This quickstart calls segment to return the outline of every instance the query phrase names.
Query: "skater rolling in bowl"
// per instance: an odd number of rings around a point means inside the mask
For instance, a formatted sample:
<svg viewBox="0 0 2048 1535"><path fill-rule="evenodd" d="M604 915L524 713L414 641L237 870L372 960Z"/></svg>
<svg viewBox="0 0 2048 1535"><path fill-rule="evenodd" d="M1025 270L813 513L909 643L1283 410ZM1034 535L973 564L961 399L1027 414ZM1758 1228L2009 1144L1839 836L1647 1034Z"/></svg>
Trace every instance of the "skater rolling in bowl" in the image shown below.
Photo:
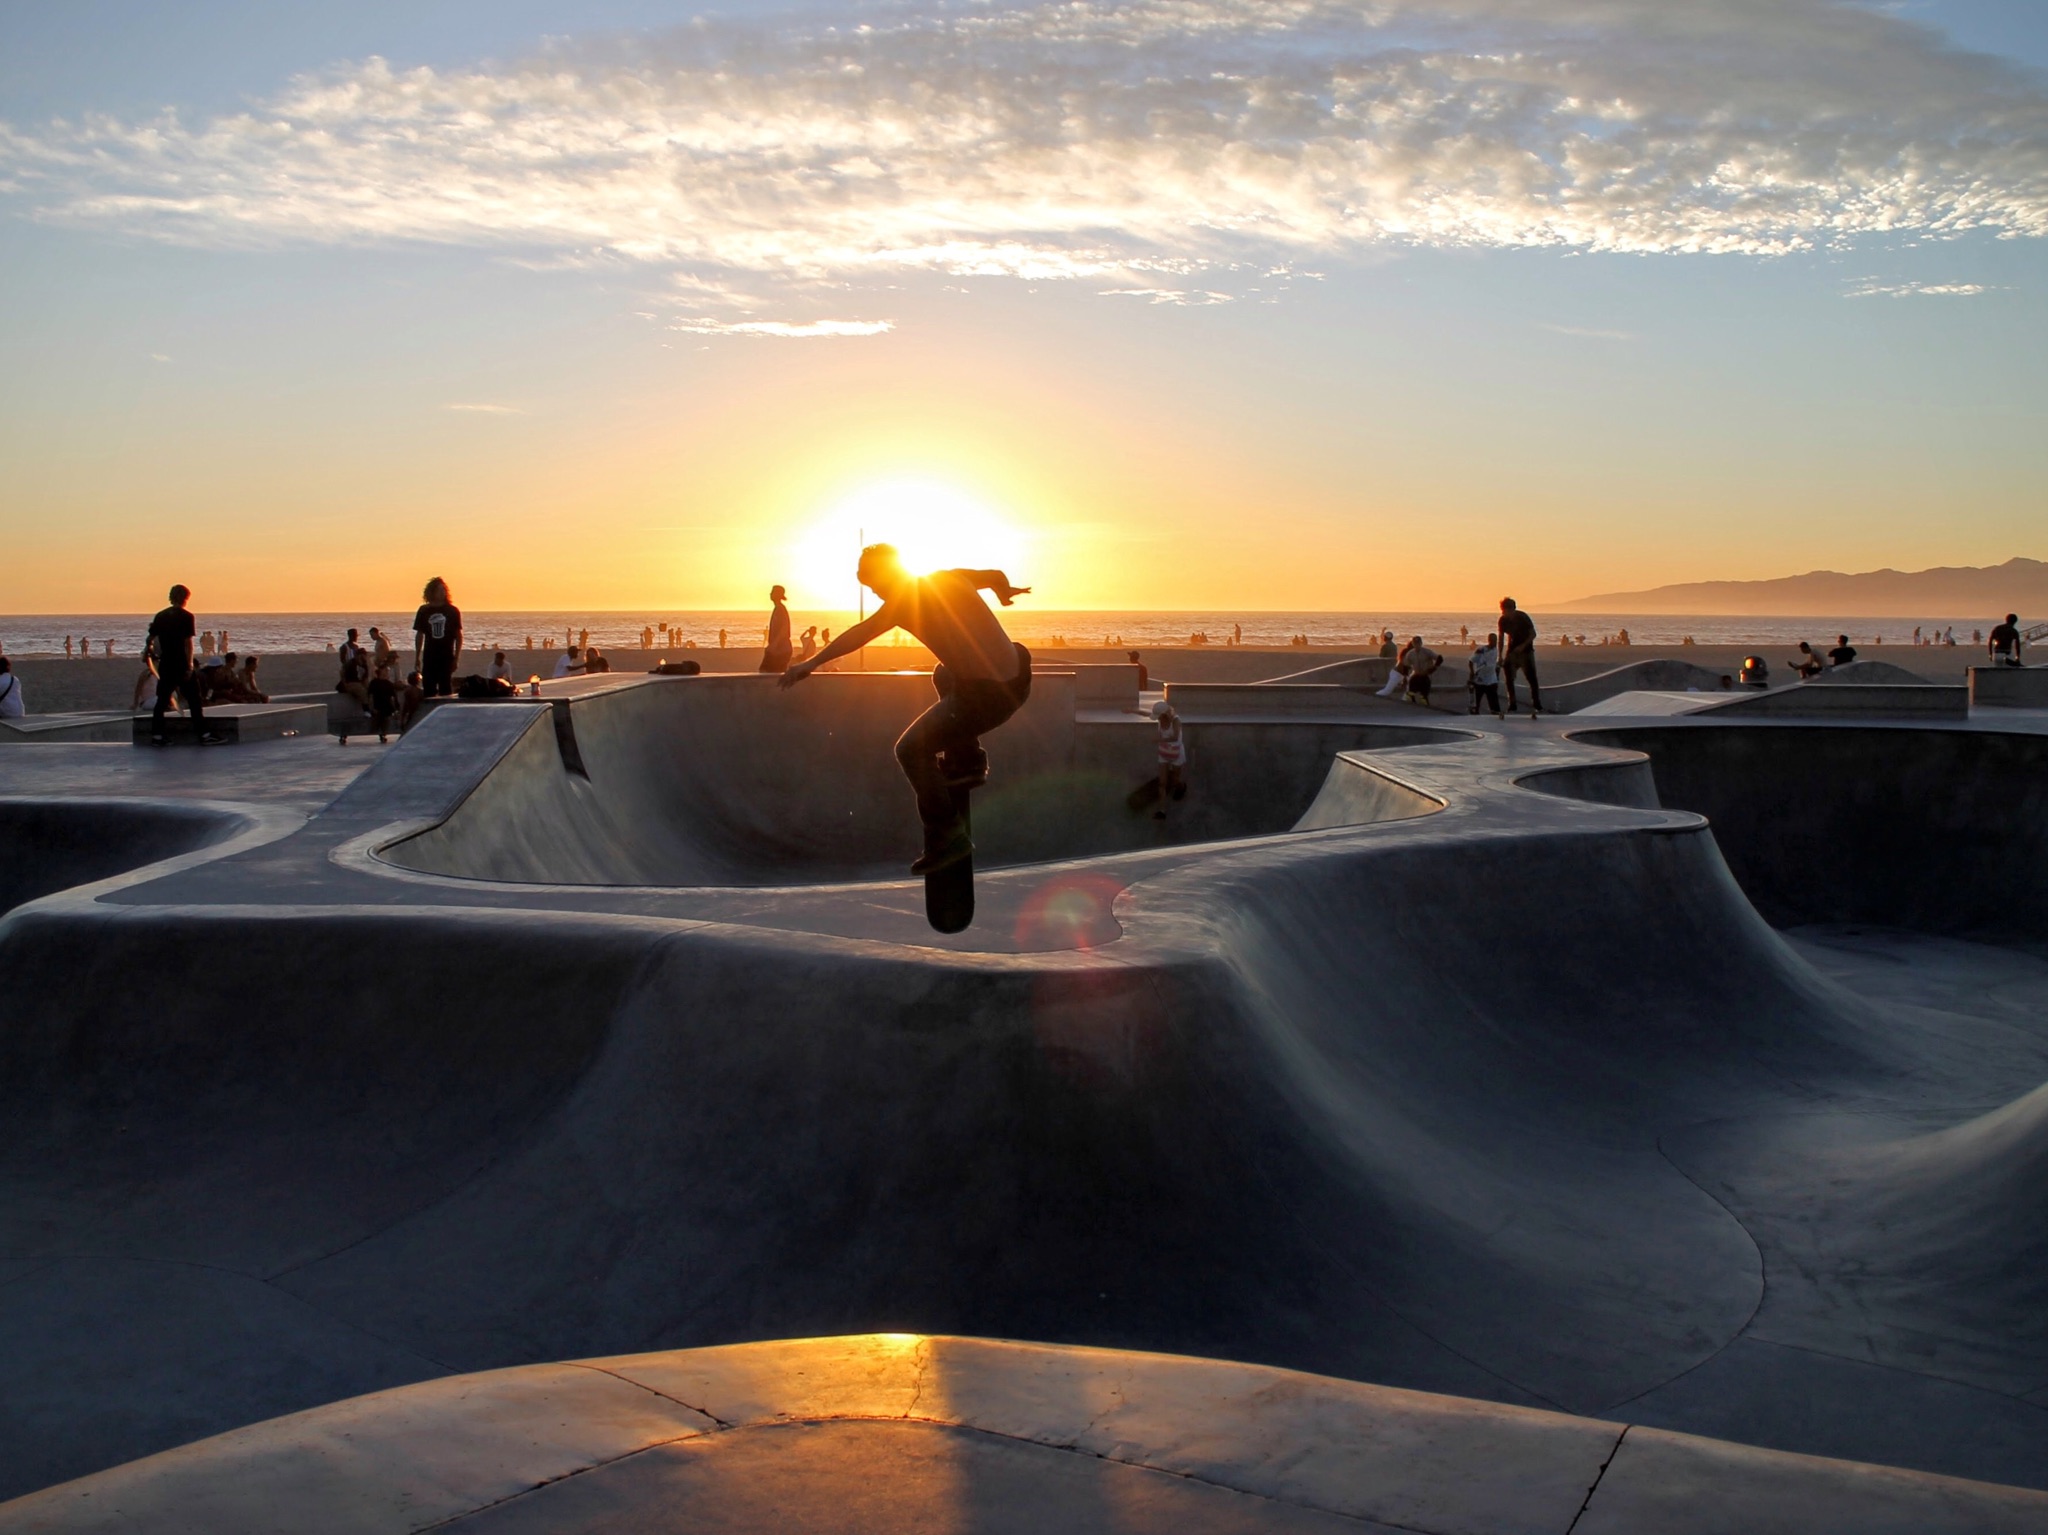
<svg viewBox="0 0 2048 1535"><path fill-rule="evenodd" d="M780 687L792 687L831 661L860 649L900 626L921 642L938 660L932 678L939 699L911 724L895 744L896 758L915 791L924 830L924 853L912 866L912 874L927 875L969 856L973 846L953 804L952 784L986 775L978 738L1006 722L1029 697L1032 664L1026 647L1011 640L979 594L986 588L1005 606L1031 588L1013 586L1002 571L954 569L915 577L905 570L894 547L879 543L862 550L856 575L882 602L874 614L837 636L815 655L790 665L780 678Z"/></svg>

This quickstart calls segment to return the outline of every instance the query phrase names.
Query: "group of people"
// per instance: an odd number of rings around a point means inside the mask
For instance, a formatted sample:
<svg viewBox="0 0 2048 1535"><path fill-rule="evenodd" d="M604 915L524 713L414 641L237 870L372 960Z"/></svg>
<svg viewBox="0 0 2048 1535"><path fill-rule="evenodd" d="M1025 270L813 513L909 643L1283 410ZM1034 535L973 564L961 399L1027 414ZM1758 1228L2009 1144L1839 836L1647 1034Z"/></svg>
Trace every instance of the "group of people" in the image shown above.
<svg viewBox="0 0 2048 1535"><path fill-rule="evenodd" d="M1533 621L1511 597L1501 599L1498 626L1473 647L1467 661L1468 712L1475 715L1488 708L1496 718L1503 717L1500 689L1504 680L1507 692L1506 713L1521 712L1515 684L1518 674L1528 685L1531 719L1541 717L1542 703L1535 656L1537 630ZM1397 646L1392 630L1381 631L1381 657L1394 663L1378 696L1394 698L1430 707L1435 678L1447 659L1417 635ZM1469 629L1461 629L1461 638L1469 640Z"/></svg>
<svg viewBox="0 0 2048 1535"><path fill-rule="evenodd" d="M91 658L91 640L84 636L77 637L75 652L73 637L67 634L62 641L65 659ZM102 641L104 648L103 654L105 658L111 658L115 655L114 647L115 641L109 637Z"/></svg>

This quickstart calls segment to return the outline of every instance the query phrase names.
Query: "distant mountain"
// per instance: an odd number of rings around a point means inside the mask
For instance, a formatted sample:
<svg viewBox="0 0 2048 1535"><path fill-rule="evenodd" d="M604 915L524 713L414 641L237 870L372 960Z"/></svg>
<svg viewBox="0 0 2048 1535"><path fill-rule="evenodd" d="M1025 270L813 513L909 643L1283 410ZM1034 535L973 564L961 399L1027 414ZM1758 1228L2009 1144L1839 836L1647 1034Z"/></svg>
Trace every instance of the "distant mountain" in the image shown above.
<svg viewBox="0 0 2048 1535"><path fill-rule="evenodd" d="M2048 612L2048 562L2016 557L1994 567L1946 567L1910 572L1888 569L1850 574L1822 570L1770 580L1681 583L1640 591L1599 594L1570 601L1533 605L1534 611L1697 615L1942 618L1980 617L1990 621L2012 611L2035 618Z"/></svg>

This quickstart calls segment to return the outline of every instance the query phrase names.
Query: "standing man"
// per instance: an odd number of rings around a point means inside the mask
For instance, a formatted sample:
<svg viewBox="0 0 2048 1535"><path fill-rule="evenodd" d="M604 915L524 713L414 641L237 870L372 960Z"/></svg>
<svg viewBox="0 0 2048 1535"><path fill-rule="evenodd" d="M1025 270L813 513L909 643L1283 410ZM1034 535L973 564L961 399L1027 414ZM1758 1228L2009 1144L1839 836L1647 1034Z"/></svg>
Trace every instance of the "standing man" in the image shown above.
<svg viewBox="0 0 2048 1535"><path fill-rule="evenodd" d="M1527 678L1531 700L1530 718L1541 718L1541 702L1534 650L1537 631L1532 619L1519 609L1515 600L1509 597L1501 599L1499 631L1503 647L1502 667L1507 693L1507 712L1519 712L1514 681L1518 670Z"/></svg>
<svg viewBox="0 0 2048 1535"><path fill-rule="evenodd" d="M428 582L423 591L424 602L417 610L414 623L415 645L414 667L420 674L423 693L426 697L451 696L454 689L454 669L462 647L462 623L460 611L452 603L448 586L443 578L435 577Z"/></svg>
<svg viewBox="0 0 2048 1535"><path fill-rule="evenodd" d="M1993 666L2018 666L2022 664L2022 638L2018 628L2017 614L2009 613L2002 624L1995 626L1990 633L1988 644L1989 660Z"/></svg>
<svg viewBox="0 0 2048 1535"><path fill-rule="evenodd" d="M895 750L899 765L913 787L924 828L924 853L911 867L912 874L925 875L950 866L973 853L967 830L954 813L951 792L954 772L973 762L981 736L1007 721L1029 698L1032 664L1026 647L1011 640L978 593L991 589L1004 607L1031 589L1013 586L999 570L945 570L917 578L906 572L894 547L879 543L862 550L856 577L882 600L877 612L844 632L814 656L787 668L779 686L794 687L822 665L858 650L901 626L937 658L932 680L940 698L899 737Z"/></svg>
<svg viewBox="0 0 2048 1535"><path fill-rule="evenodd" d="M174 697L182 697L196 736L202 745L218 744L225 738L206 727L200 691L196 685L193 662L196 623L187 606L192 593L180 583L169 588L169 606L157 613L149 627L146 653L154 657L157 674L157 692L152 718L152 745L167 746L166 713Z"/></svg>
<svg viewBox="0 0 2048 1535"><path fill-rule="evenodd" d="M793 650L790 615L787 610L785 588L779 584L772 587L769 596L773 605L767 632L763 658L760 667L762 673L782 674L790 666Z"/></svg>

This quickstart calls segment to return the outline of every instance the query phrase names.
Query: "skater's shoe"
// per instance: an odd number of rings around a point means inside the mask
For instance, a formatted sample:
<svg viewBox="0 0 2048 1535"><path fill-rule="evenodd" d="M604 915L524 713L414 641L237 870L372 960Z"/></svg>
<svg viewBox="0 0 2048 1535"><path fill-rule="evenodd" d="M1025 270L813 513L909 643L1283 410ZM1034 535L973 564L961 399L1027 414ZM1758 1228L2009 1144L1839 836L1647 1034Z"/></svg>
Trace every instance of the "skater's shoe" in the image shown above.
<svg viewBox="0 0 2048 1535"><path fill-rule="evenodd" d="M169 741L167 735L161 734L154 734L150 738L152 747L162 748L169 746Z"/></svg>
<svg viewBox="0 0 2048 1535"><path fill-rule="evenodd" d="M919 876L928 876L969 858L975 849L965 829L956 826L935 840L928 837L926 852L910 866L910 873Z"/></svg>
<svg viewBox="0 0 2048 1535"><path fill-rule="evenodd" d="M986 785L989 775L989 762L985 751L977 747L950 749L939 754L938 765L943 782L950 788L979 788Z"/></svg>
<svg viewBox="0 0 2048 1535"><path fill-rule="evenodd" d="M1163 821L1167 819L1167 812L1163 810L1158 810L1153 813L1153 819Z"/></svg>
<svg viewBox="0 0 2048 1535"><path fill-rule="evenodd" d="M227 744L229 738L221 733L209 731L199 737L199 744L203 746L210 746Z"/></svg>

